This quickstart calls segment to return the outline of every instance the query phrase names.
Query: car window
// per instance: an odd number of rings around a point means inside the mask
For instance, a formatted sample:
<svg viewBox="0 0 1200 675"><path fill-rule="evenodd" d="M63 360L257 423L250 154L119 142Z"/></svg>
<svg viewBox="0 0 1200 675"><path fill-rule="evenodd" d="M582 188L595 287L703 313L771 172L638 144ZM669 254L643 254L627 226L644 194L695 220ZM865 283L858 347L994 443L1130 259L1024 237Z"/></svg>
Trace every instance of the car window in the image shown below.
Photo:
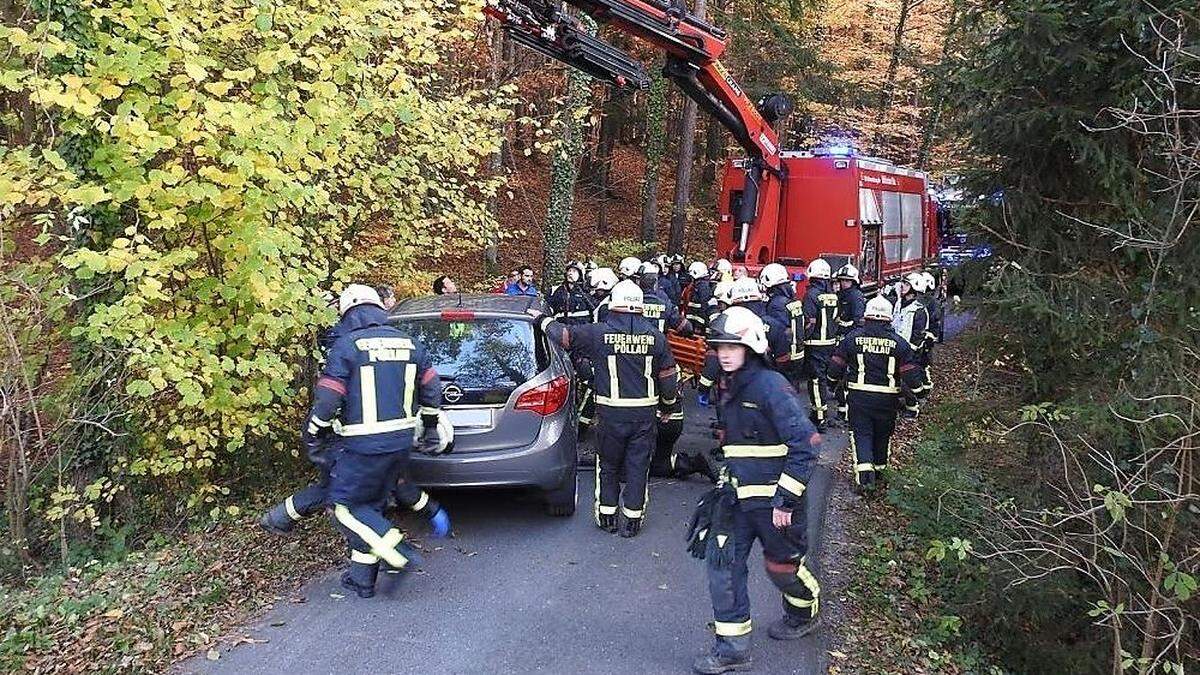
<svg viewBox="0 0 1200 675"><path fill-rule="evenodd" d="M395 322L397 327L421 343L429 354L435 368L444 381L452 381L464 389L488 389L498 387L515 387L532 378L538 371L533 329L529 322L509 319L481 319L466 321L444 320L440 318L400 319Z"/></svg>

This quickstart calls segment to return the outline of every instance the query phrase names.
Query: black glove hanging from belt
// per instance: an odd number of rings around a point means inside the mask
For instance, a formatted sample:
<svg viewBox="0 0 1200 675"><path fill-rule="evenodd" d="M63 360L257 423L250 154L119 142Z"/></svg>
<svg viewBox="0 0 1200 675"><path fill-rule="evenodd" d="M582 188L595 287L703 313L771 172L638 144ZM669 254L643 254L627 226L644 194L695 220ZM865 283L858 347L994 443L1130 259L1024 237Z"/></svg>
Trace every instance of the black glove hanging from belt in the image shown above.
<svg viewBox="0 0 1200 675"><path fill-rule="evenodd" d="M702 496L692 517L688 530L688 551L696 559L705 559L711 555L710 563L719 568L725 568L732 564L734 556L733 525L733 510L736 504L736 493L732 485L724 484L710 490Z"/></svg>

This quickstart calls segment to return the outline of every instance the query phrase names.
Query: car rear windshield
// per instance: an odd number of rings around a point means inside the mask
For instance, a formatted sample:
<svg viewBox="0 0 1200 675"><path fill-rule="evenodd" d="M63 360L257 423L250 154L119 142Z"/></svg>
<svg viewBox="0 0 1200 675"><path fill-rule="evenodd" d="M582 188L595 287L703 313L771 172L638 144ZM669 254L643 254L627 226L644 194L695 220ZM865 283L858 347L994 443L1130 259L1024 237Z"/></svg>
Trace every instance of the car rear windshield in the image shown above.
<svg viewBox="0 0 1200 675"><path fill-rule="evenodd" d="M423 345L429 354L435 368L444 381L455 383L464 389L485 389L515 387L532 378L539 370L533 327L529 322L510 319L480 319L465 321L446 320L439 318L401 319L396 322L397 327Z"/></svg>

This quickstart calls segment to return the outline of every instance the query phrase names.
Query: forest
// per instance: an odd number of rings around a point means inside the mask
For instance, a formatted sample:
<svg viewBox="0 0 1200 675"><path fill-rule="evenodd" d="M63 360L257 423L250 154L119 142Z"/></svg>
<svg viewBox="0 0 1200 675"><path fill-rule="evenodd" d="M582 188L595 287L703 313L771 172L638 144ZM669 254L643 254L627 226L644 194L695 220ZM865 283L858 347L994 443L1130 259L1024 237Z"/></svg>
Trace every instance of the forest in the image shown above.
<svg viewBox="0 0 1200 675"><path fill-rule="evenodd" d="M298 439L316 363L316 334L336 319L321 293L355 281L393 285L400 297L426 294L434 277L451 273L466 290L489 291L509 270L529 264L546 287L558 282L568 261L671 252L711 260L722 170L742 153L723 128L662 77L662 54L605 25L597 34L648 64L651 87L623 95L516 45L472 0L238 0L9 0L0 6L0 358L0 668L155 670L211 645L223 628L261 607L264 596L330 563L330 543L311 547L300 564L263 553L262 571L225 578L206 563L248 546L250 515L306 475ZM1186 0L693 0L688 9L731 35L724 64L752 98L783 92L796 106L777 130L784 149L835 143L926 172L965 195L953 208L954 227L995 254L973 271L961 304L975 324L945 356L946 392L905 441L907 462L880 515L845 514L856 553L845 558L852 582L831 669L837 672L1188 672L1200 663L1196 455L1200 426L1200 71L1200 13ZM134 617L149 574L187 563L190 582L154 588L181 598L170 615ZM225 584L216 596L195 585L205 573ZM214 550L199 562L180 551L199 542Z"/></svg>

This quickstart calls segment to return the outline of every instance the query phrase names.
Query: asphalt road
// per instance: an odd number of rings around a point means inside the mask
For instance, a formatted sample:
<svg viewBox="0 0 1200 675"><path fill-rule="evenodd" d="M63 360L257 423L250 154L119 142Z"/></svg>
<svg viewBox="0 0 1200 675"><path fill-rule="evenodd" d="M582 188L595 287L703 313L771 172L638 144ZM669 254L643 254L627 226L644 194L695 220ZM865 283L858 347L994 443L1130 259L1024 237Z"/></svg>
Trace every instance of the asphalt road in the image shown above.
<svg viewBox="0 0 1200 675"><path fill-rule="evenodd" d="M580 506L572 519L544 516L537 503L515 492L438 493L454 519L455 539L428 541L424 569L402 577L390 596L363 600L347 594L339 587L340 570L331 570L296 594L304 603L281 600L276 609L238 632L261 642L222 646L216 662L201 656L178 665L180 673L526 673L688 673L694 657L709 647L711 614L703 562L690 558L684 549L683 533L697 498L710 485L701 479L652 481L648 520L640 536L627 540L597 530L591 519L592 472L580 471ZM827 671L825 639L820 632L798 642L782 643L767 638L766 626L781 614L779 594L762 571L761 555L757 547L750 563L752 616L756 626L755 671L766 673L819 673ZM831 469L846 446L842 433L827 434L821 465L810 483L810 548L816 541L828 498ZM709 411L694 407L689 397L689 422L680 443L689 448L712 444L708 429ZM425 526L411 520L403 524L420 536Z"/></svg>

